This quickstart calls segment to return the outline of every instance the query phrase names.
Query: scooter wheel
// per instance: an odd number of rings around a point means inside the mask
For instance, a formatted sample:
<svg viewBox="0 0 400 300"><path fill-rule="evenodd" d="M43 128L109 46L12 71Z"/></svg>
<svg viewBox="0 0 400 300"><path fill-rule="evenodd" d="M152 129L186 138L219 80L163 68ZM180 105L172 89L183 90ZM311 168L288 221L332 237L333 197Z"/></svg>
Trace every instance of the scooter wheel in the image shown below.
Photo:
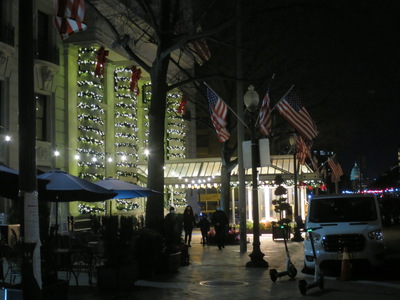
<svg viewBox="0 0 400 300"><path fill-rule="evenodd" d="M276 269L271 269L269 273L270 275L271 280L274 282L276 282L276 281L278 277L277 275L278 273Z"/></svg>
<svg viewBox="0 0 400 300"><path fill-rule="evenodd" d="M307 284L306 280L300 280L298 283L299 290L302 295L306 295L307 289Z"/></svg>
<svg viewBox="0 0 400 300"><path fill-rule="evenodd" d="M319 276L319 287L322 291L324 288L324 275L321 273Z"/></svg>
<svg viewBox="0 0 400 300"><path fill-rule="evenodd" d="M289 265L288 271L288 275L290 278L294 278L297 274L297 270L294 265Z"/></svg>

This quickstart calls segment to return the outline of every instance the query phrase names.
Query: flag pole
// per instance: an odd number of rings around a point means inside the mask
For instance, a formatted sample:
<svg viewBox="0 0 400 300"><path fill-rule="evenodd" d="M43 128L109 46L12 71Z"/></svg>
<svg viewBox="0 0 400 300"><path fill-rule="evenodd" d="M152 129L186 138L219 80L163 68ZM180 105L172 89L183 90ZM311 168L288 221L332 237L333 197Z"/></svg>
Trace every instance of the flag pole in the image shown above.
<svg viewBox="0 0 400 300"><path fill-rule="evenodd" d="M287 96L294 87L294 86L293 84L290 88L281 98L275 105L271 110L271 112L275 109L278 104Z"/></svg>
<svg viewBox="0 0 400 300"><path fill-rule="evenodd" d="M248 128L247 124L240 118L228 104L224 101L225 104L229 109L236 117L246 128ZM213 92L219 96L207 83L203 82L205 86L211 90ZM221 97L222 101L224 100Z"/></svg>

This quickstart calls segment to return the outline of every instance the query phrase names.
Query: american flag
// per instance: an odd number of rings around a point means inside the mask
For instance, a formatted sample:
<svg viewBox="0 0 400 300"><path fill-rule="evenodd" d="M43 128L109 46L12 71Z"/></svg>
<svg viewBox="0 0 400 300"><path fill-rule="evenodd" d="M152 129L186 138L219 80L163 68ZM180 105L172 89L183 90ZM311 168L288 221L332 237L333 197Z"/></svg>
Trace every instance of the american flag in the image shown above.
<svg viewBox="0 0 400 300"><path fill-rule="evenodd" d="M331 182L338 182L340 181L340 177L344 174L342 169L336 158L336 154L334 154L328 161L329 166L331 170Z"/></svg>
<svg viewBox="0 0 400 300"><path fill-rule="evenodd" d="M292 88L287 95L283 97L281 101L276 105L280 113L305 139L310 140L310 141L318 135L318 132L316 126L305 107L303 105L301 100L293 90Z"/></svg>
<svg viewBox="0 0 400 300"><path fill-rule="evenodd" d="M268 90L263 100L259 115L259 119L260 129L261 133L265 136L269 135L271 132L272 123L271 114L270 103L269 92Z"/></svg>
<svg viewBox="0 0 400 300"><path fill-rule="evenodd" d="M85 23L85 7L84 0L54 0L54 23L57 30L61 36L64 41L68 37L73 33L85 30L87 27Z"/></svg>
<svg viewBox="0 0 400 300"><path fill-rule="evenodd" d="M226 141L231 137L226 127L227 124L226 119L228 111L228 108L225 102L213 91L207 87L207 97L209 102L209 106L211 117L212 122L221 143Z"/></svg>
<svg viewBox="0 0 400 300"><path fill-rule="evenodd" d="M201 65L207 61L211 58L211 54L208 47L207 43L205 39L199 39L201 40L197 40L190 43L188 43L187 48L191 51L195 58L198 64Z"/></svg>
<svg viewBox="0 0 400 300"><path fill-rule="evenodd" d="M296 135L296 142L297 154L297 158L299 162L300 165L305 165L306 158L309 157L311 160L311 153L310 148L311 150L311 144L307 142L300 136Z"/></svg>

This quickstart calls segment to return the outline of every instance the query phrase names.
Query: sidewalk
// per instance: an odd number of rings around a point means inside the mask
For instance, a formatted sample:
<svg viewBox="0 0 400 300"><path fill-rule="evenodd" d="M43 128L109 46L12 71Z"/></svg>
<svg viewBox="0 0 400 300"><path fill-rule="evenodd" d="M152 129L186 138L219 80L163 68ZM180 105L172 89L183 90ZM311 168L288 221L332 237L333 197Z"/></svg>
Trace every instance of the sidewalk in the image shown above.
<svg viewBox="0 0 400 300"><path fill-rule="evenodd" d="M189 249L190 255L190 265L180 267L178 273L171 276L153 281L140 280L135 283L135 287L132 293L117 292L113 294L100 292L94 283L92 287L88 287L87 278L82 273L79 277L79 287L71 279L69 299L158 299L180 300L187 299L233 299L237 300L244 299L265 299L269 298L280 299L298 299L303 298L298 289L298 280L303 279L312 282L313 276L301 273L303 266L303 242L289 242L288 245L292 261L297 269L298 273L295 279L291 279L287 276L278 279L276 283L272 282L269 275L269 270L274 268L282 272L286 266L285 250L283 241L273 241L270 234L261 235L261 250L265 255L264 259L269 263L269 269L249 268L245 266L250 259L248 255L252 252L252 243L247 243L247 253L240 253L240 246L227 246L221 251L215 246L207 246L203 247L200 243L200 236L199 232L194 232L192 245ZM317 288L310 290L307 294L316 295L323 299L350 299L371 300L384 295L385 300L397 299L400 292L400 281L396 280L383 282L366 280L340 281L333 277L326 277L324 291ZM253 235L248 235L251 239Z"/></svg>

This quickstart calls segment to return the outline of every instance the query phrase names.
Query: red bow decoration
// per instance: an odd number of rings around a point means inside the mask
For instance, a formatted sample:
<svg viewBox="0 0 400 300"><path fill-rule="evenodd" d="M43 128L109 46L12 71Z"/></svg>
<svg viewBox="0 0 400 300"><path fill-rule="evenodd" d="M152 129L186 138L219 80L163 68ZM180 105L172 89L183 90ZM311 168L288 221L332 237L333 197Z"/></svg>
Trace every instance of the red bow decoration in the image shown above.
<svg viewBox="0 0 400 300"><path fill-rule="evenodd" d="M178 109L177 113L183 115L186 113L186 107L185 107L187 103L187 100L183 98L182 99Z"/></svg>
<svg viewBox="0 0 400 300"><path fill-rule="evenodd" d="M100 47L97 53L97 63L95 71L95 75L98 76L100 76L100 74L104 76L104 63L107 62L107 56L109 55L109 51L107 49L106 51L104 47Z"/></svg>
<svg viewBox="0 0 400 300"><path fill-rule="evenodd" d="M142 73L141 69L136 67L137 66L133 66L131 67L132 73L130 85L130 91L132 91L133 92L136 88L136 96L139 95L140 91L138 84L138 80L141 78L141 73Z"/></svg>

